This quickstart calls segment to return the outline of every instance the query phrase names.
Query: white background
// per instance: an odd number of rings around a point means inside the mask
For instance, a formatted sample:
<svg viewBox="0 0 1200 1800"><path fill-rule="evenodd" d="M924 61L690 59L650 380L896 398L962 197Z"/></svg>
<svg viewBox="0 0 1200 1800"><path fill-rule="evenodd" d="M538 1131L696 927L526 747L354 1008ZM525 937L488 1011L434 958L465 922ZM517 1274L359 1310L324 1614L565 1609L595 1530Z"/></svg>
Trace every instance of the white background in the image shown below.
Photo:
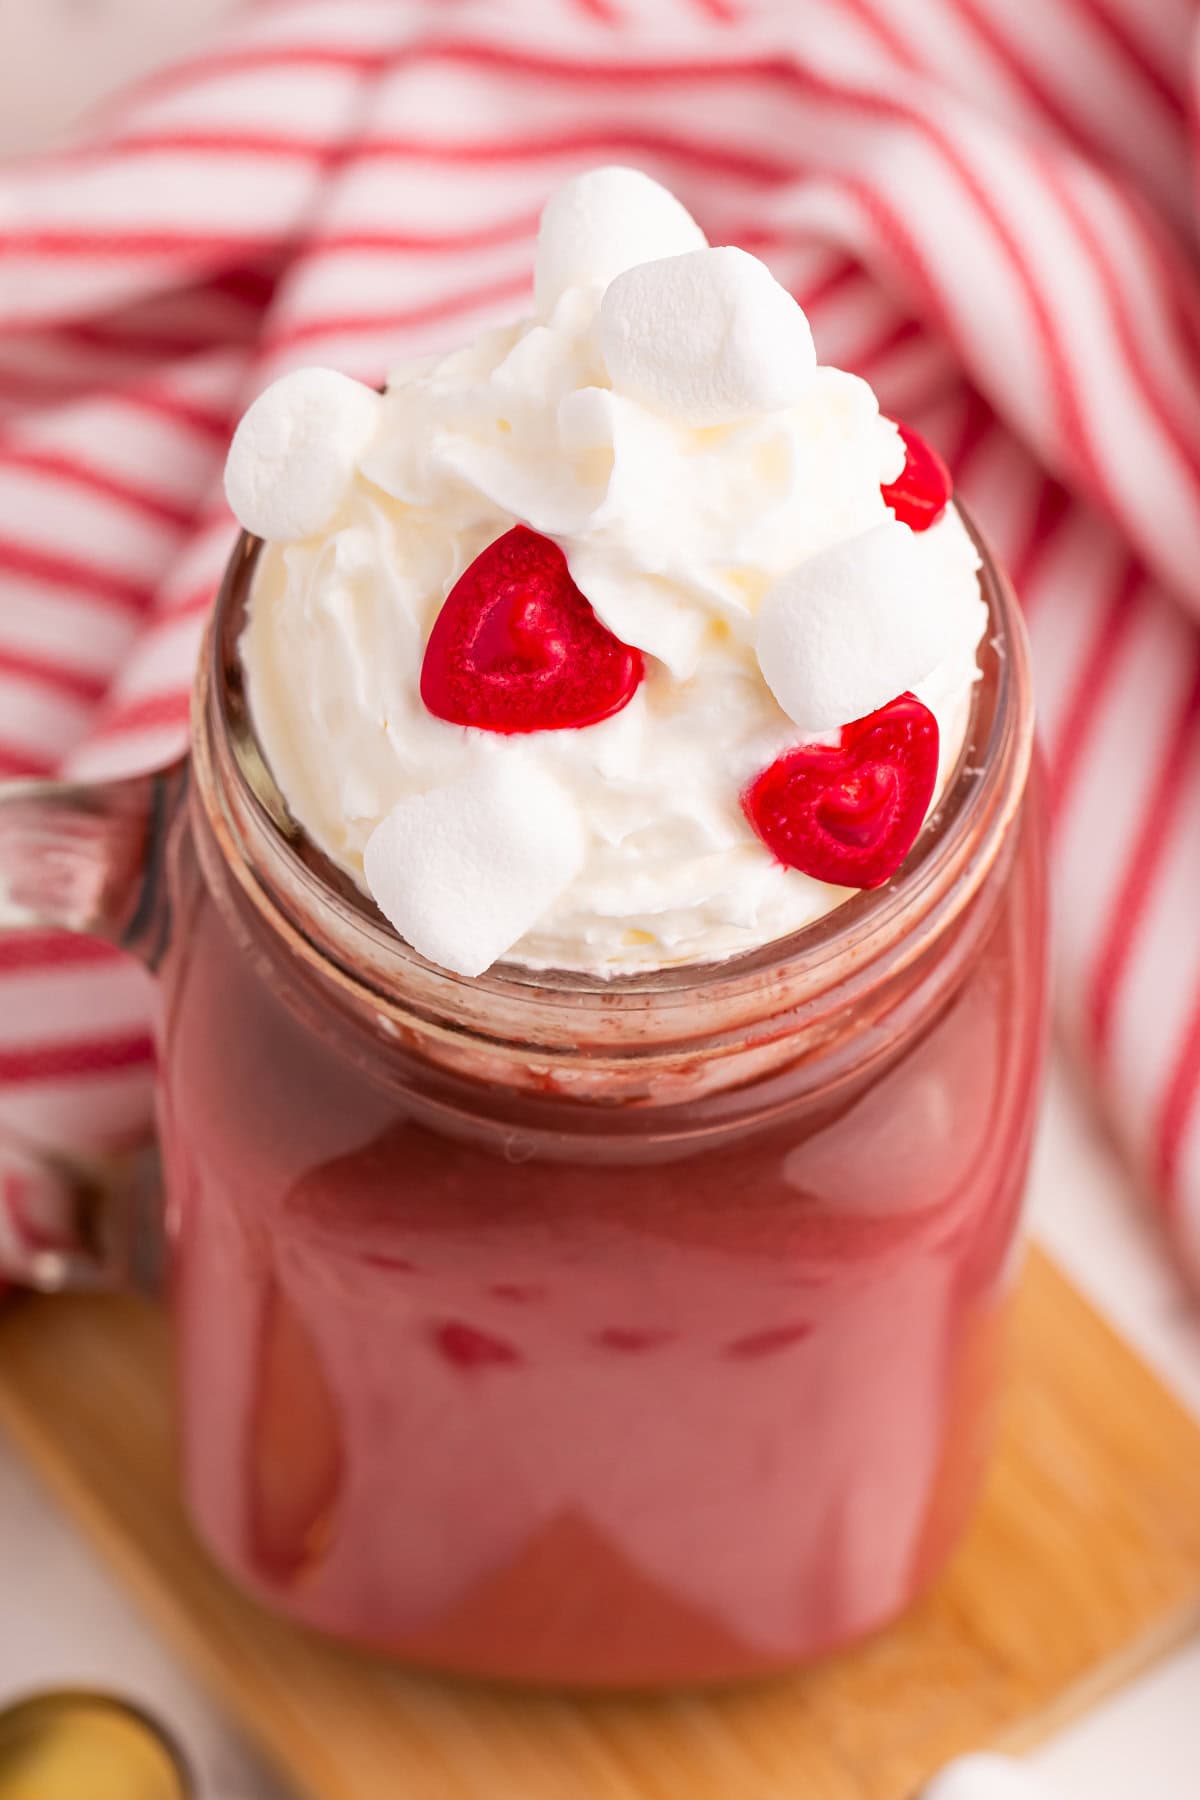
<svg viewBox="0 0 1200 1800"><path fill-rule="evenodd" d="M205 1800L277 1800L280 1791L137 1616L102 1567L58 1515L0 1440L0 1564L3 1570L0 1701L37 1687L80 1681L117 1689L146 1702L180 1734L200 1773ZM1035 1227L1060 1260L1200 1416L1200 1325L1079 1093L1061 1063L1055 1066L1036 1158L1032 1198ZM0 155L50 141L96 97L129 75L189 47L210 21L233 9L231 0L0 0ZM1200 1648L1192 1644L1038 1752L1031 1761L1065 1800L1198 1800L1200 1780Z"/></svg>

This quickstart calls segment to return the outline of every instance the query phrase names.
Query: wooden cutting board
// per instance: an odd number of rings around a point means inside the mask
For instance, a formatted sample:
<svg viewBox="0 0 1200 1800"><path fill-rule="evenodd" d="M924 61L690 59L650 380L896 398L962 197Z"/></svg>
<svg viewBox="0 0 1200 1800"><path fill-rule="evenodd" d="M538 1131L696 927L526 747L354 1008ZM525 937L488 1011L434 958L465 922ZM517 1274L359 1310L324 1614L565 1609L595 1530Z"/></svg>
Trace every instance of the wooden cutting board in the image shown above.
<svg viewBox="0 0 1200 1800"><path fill-rule="evenodd" d="M59 1498L117 1567L154 1620L295 1782L316 1800L906 1800L950 1756L989 1743L1021 1748L1200 1625L1200 1430L1044 1256L1033 1254L1020 1291L1005 1429L990 1484L970 1537L936 1591L896 1628L804 1674L726 1692L588 1701L426 1679L329 1645L263 1614L210 1567L190 1536L172 1489L165 1321L153 1306L133 1300L96 1297L20 1304L0 1319L0 1420Z"/></svg>

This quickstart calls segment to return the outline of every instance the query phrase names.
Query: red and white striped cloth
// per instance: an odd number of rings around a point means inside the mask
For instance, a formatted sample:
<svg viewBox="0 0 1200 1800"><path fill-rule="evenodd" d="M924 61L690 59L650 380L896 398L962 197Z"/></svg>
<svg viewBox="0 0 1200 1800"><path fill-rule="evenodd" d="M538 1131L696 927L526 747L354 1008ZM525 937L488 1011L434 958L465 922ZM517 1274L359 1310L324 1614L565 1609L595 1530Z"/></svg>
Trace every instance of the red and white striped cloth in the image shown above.
<svg viewBox="0 0 1200 1800"><path fill-rule="evenodd" d="M232 536L218 481L224 443L247 399L288 365L319 360L373 381L396 359L461 338L528 299L535 216L549 189L598 161L636 162L678 192L711 237L760 252L810 312L821 358L865 373L888 410L940 444L1018 584L1033 637L1053 806L1061 1019L1089 1061L1115 1131L1200 1272L1200 290L1194 180L1195 7L1183 0L518 0L268 0L245 8L217 47L127 93L80 148L5 170L0 184L0 773L101 773L152 763L180 745L196 642ZM150 1057L144 980L102 948L33 935L0 943L0 1129L52 1144L113 1139L140 1128L147 1114Z"/></svg>

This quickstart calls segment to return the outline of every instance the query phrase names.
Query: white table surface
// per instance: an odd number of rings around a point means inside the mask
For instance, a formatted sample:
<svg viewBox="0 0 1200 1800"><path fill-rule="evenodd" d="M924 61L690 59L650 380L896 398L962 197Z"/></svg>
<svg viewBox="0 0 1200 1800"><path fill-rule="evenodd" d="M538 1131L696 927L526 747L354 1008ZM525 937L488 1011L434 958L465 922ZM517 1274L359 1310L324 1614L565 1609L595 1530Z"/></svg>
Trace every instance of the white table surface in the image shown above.
<svg viewBox="0 0 1200 1800"><path fill-rule="evenodd" d="M278 1800L282 1792L179 1665L134 1612L127 1598L0 1440L0 1702L36 1687L74 1682L105 1685L140 1699L174 1727L199 1771L205 1800ZM1035 1162L1032 1203L1036 1231L1081 1285L1200 1416L1200 1321L1144 1219L1062 1060L1054 1068ZM51 140L85 105L124 77L177 53L235 2L226 0L0 0L0 155ZM1067 1800L1196 1800L1200 1787L1200 1646L1197 1640L1037 1752L1030 1760Z"/></svg>

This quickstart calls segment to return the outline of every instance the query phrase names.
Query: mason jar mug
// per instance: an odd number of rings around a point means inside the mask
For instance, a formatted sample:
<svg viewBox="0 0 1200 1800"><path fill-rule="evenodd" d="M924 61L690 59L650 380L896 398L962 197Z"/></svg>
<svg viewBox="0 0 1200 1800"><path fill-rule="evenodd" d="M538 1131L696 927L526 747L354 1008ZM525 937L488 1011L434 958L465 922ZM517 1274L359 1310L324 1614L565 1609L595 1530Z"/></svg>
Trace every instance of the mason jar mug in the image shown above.
<svg viewBox="0 0 1200 1800"><path fill-rule="evenodd" d="M196 685L191 758L168 771L98 788L11 784L0 792L0 905L9 923L59 924L121 941L156 972L159 1133L177 1376L180 1477L194 1526L224 1570L271 1605L313 1626L428 1666L525 1680L624 1686L738 1677L796 1663L876 1628L902 1610L938 1573L968 1518L991 1438L1045 1032L1045 882L1026 646L1012 593L985 550L982 581L991 616L967 743L938 809L899 875L794 936L725 962L607 980L503 965L472 981L423 962L293 823L256 743L236 654L258 543L241 539L222 588ZM48 1283L79 1271L70 1252L12 1272Z"/></svg>

